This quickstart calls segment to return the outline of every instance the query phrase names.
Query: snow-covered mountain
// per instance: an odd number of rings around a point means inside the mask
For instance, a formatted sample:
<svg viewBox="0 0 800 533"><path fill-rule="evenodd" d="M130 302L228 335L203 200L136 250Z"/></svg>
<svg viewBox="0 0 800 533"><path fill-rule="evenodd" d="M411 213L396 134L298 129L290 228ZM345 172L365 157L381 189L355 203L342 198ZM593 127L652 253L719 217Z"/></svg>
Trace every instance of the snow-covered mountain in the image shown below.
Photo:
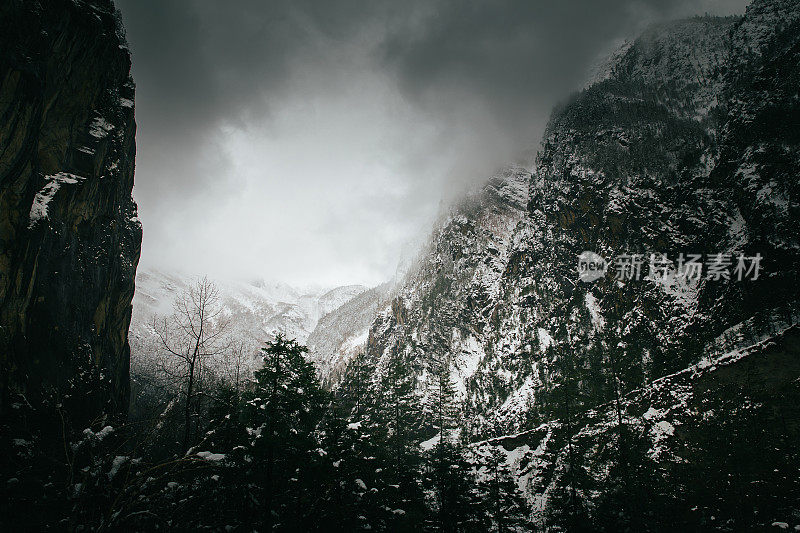
<svg viewBox="0 0 800 533"><path fill-rule="evenodd" d="M641 515L634 507L658 509L657 523L669 523L674 516L687 524L734 524L739 509L730 502L757 500L763 515L741 523L768 525L796 512L797 453L789 443L797 433L796 406L800 400L796 323L800 322L800 249L797 230L800 163L798 137L789 125L797 116L797 58L800 53L800 9L795 1L757 0L742 19L702 17L655 26L617 52L591 84L553 112L536 160L524 167L509 167L440 216L419 256L389 285L364 292L313 322L301 297L284 307L269 303L256 316L304 331L322 379L349 406L352 426L368 425L384 416L387 400L412 411L414 443L434 443L434 428L444 423L440 400L452 385L451 433L468 443L475 469L499 456L515 477L543 529L559 530L578 518L588 524L618 524L617 529L646 530L622 517ZM715 257L755 256L763 256L758 277L711 276L707 269ZM578 278L578 256L592 250L611 263L610 272L589 284ZM613 260L628 254L645 255L640 279L617 278ZM695 279L676 275L678 254L702 254L705 271ZM673 261L662 278L650 266L650 254L665 254ZM236 308L249 308L237 287Z"/></svg>
<svg viewBox="0 0 800 533"><path fill-rule="evenodd" d="M321 318L366 290L364 286L354 285L344 286L331 289L303 290L294 288L286 284L260 280L251 282L232 280L213 280L219 291L220 302L225 316L238 334L251 337L258 343L280 333L303 344ZM170 316L174 300L197 279L192 276L152 270L140 270L137 274L130 333L133 359L139 357L137 350L142 341L154 335L150 326L153 316Z"/></svg>
<svg viewBox="0 0 800 533"><path fill-rule="evenodd" d="M309 359L314 362L321 378L327 386L336 382L351 359L366 348L369 338L370 328L377 313L388 297L393 285L387 282L377 287L370 289L359 294L321 318L307 340L309 351Z"/></svg>
<svg viewBox="0 0 800 533"><path fill-rule="evenodd" d="M796 454L783 444L770 448L769 469L747 455L747 475L715 465L720 429L735 431L719 456L735 463L741 451L760 447L752 439L783 439L793 431L782 425L798 395L797 324L800 319L798 220L800 147L793 123L798 116L797 69L800 52L800 3L781 0L756 0L743 18L701 17L655 26L617 52L593 83L554 111L535 162L530 168L509 170L452 209L435 227L427 247L379 311L367 335L366 352L357 365L340 373L342 394L379 397L401 379L412 380L421 404L441 384L440 369L447 364L460 408L458 431L480 454L489 449L505 454L545 525L564 527L567 519L604 520L605 504L592 501L598 494L620 499L606 505L618 510L642 497L681 499L679 491L704 477L728 491L728 477L741 479L743 494L754 487L797 477ZM712 276L714 263L757 255L764 257L758 277ZM589 284L578 279L578 258L585 250L597 253L612 264L609 273ZM645 257L640 279L617 278L613 259L639 253ZM698 277L675 276L679 254L702 254L705 271ZM724 506L741 498L711 501L687 522L708 520L737 511ZM659 277L649 264L651 253L671 259L671 275ZM668 473L651 459L670 456L663 464L690 464Z"/></svg>

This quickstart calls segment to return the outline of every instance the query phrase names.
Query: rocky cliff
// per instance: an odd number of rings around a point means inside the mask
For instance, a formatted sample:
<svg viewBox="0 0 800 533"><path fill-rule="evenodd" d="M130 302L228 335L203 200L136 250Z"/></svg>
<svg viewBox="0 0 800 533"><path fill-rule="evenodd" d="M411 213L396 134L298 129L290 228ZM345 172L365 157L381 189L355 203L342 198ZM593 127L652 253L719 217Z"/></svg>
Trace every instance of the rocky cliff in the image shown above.
<svg viewBox="0 0 800 533"><path fill-rule="evenodd" d="M390 361L401 359L420 400L442 391L441 365L448 367L460 409L451 423L477 454L503 452L544 526L579 528L568 520L641 530L644 525L617 518L642 515L649 508L665 510L656 525L680 518L690 528L748 524L758 528L791 516L797 485L796 455L785 443L797 438L793 404L797 396L797 323L800 318L798 222L798 69L800 54L800 5L789 0L756 0L741 19L701 17L655 26L617 52L596 80L554 111L534 164L494 179L482 194L464 202L433 231L429 245L371 327L366 354L340 388L346 396L366 383L380 395ZM579 279L578 257L587 250L607 260L609 271L589 283ZM635 254L642 256L640 276L618 276L617 260ZM759 275L736 270L740 258L751 258L761 254ZM703 271L698 275L687 275L688 254L700 254ZM751 494L750 515L744 520L733 504ZM437 426L436 413L424 413L420 435ZM774 442L763 464L749 451ZM706 492L692 489L702 478L717 484ZM729 431L724 447L718 432Z"/></svg>
<svg viewBox="0 0 800 533"><path fill-rule="evenodd" d="M780 316L791 322L798 314L796 223L797 219L796 140L788 125L796 110L795 63L798 8L792 2L764 1L751 5L744 19L702 17L655 26L617 52L592 84L554 111L535 164L494 179L479 199L468 200L435 230L419 264L402 282L394 300L375 320L369 338L369 354L378 362L399 346L422 377L431 359L445 355L451 362L453 379L480 436L521 429L555 414L554 393L563 377L566 356L581 370L579 404L589 406L695 363L707 354L760 340ZM697 279L677 274L679 254L702 254L706 264L721 252L736 266L737 256L764 256L758 280L716 279L706 271ZM578 281L577 260L582 251L594 251L611 263L607 275L592 283ZM626 254L642 254L641 280L616 280L613 259ZM650 253L668 257L667 276L648 276ZM515 189L515 194L491 194Z"/></svg>
<svg viewBox="0 0 800 533"><path fill-rule="evenodd" d="M13 0L0 5L0 117L0 334L0 359L4 399L9 391L20 391L32 398L60 390L76 380L101 382L99 387L82 388L82 399L71 398L90 414L109 401L113 410L125 410L128 394L129 347L127 337L142 230L132 196L135 151L134 84L130 75L131 62L119 18L111 1L44 0L32 2ZM86 391L102 390L98 397Z"/></svg>

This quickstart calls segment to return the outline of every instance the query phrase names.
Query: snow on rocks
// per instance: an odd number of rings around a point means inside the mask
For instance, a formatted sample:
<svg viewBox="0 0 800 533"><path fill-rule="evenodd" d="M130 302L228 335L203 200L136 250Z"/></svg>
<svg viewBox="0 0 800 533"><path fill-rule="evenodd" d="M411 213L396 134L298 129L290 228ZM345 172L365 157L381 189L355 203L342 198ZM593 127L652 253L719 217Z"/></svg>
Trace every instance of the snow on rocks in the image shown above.
<svg viewBox="0 0 800 533"><path fill-rule="evenodd" d="M585 296L585 303L590 315L592 324L596 331L602 330L605 323L605 321L600 312L600 307L595 296L591 292L587 292Z"/></svg>
<svg viewBox="0 0 800 533"><path fill-rule="evenodd" d="M85 180L85 178L77 175L65 172L61 172L56 174L45 177L46 183L35 196L29 215L29 229L33 228L38 222L49 218L49 205L61 187L65 185L75 185Z"/></svg>
<svg viewBox="0 0 800 533"><path fill-rule="evenodd" d="M113 130L114 126L111 124L104 118L100 116L96 116L93 120L90 125L89 130L89 134L97 139L101 139L107 136L109 132Z"/></svg>

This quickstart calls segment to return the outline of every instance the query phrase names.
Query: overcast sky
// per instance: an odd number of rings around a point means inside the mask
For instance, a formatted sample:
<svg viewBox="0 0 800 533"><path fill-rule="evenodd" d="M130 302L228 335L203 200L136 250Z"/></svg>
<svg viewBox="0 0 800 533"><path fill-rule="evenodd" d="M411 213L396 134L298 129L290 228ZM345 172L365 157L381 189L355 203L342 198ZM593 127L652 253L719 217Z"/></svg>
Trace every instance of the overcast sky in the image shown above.
<svg viewBox="0 0 800 533"><path fill-rule="evenodd" d="M581 85L591 64L652 22L698 14L742 14L746 0L487 0L482 2L445 0L410 1L296 0L287 1L117 0L126 27L136 84L137 151L135 196L144 228L141 266L229 277L257 277L300 285L378 284L392 276L401 252L427 231L440 206L499 167L536 147L553 104Z"/></svg>

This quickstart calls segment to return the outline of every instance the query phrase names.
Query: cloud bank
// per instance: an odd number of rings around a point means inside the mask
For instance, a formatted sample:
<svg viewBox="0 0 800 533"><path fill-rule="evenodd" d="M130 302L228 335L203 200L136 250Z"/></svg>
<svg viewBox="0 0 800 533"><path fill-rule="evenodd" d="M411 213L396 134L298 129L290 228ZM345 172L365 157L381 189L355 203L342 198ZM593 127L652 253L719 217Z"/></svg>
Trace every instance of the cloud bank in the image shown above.
<svg viewBox="0 0 800 533"><path fill-rule="evenodd" d="M259 277L299 284L378 283L392 276L401 250L427 230L441 205L487 177L494 169L536 148L553 104L581 86L591 65L650 23L702 13L725 15L744 12L744 0L642 0L498 1L414 0L407 2L338 0L262 1L118 0L133 56L133 72L137 85L137 164L135 193L144 227L142 266L230 277Z"/></svg>

